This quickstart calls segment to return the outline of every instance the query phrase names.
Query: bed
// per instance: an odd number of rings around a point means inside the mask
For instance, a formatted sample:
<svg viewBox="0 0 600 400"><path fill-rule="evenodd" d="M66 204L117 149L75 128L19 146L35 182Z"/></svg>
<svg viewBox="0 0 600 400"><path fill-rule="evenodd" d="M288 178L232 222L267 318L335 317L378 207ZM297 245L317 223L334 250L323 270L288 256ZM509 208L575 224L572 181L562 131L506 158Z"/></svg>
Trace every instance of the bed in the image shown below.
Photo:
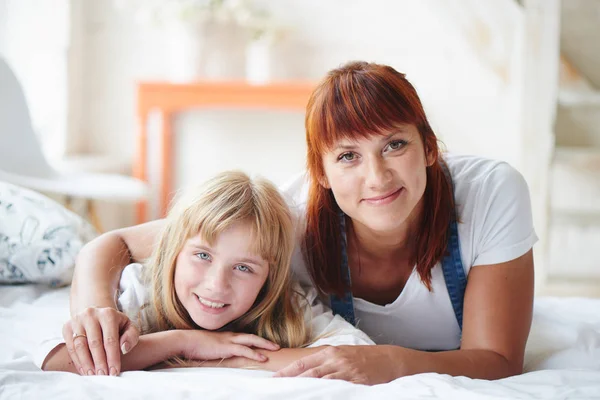
<svg viewBox="0 0 600 400"><path fill-rule="evenodd" d="M178 369L148 372L127 372L118 377L95 376L85 377L67 373L43 372L36 368L33 361L34 348L42 339L50 336L59 329L68 316L68 287L53 289L43 285L2 285L0 291L0 399L24 399L125 398L163 399L170 398L185 399L190 398L215 399L243 397L247 399L368 398L426 399L451 398L496 399L500 398L521 399L600 399L600 299L570 298L537 298L535 303L534 322L527 348L526 371L523 375L497 381L485 381L430 373L401 378L390 383L370 387L338 381L298 378L270 378L270 372L219 368L200 368Z"/></svg>

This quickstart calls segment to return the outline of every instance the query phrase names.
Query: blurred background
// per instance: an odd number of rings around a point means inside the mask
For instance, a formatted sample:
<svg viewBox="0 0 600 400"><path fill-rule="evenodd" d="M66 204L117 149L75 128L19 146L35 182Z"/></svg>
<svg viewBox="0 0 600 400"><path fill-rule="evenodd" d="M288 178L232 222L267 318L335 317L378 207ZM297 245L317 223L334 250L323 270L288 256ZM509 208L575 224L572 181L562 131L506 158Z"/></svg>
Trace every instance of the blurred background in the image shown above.
<svg viewBox="0 0 600 400"><path fill-rule="evenodd" d="M521 171L529 183L534 211L534 221L540 241L536 246L537 291L552 294L600 295L600 258L595 250L600 244L600 83L600 0L89 0L0 0L0 56L9 64L23 88L35 132L51 165L61 171L139 174L141 150L146 146L146 166L149 192L147 219L161 216L161 182L168 179L169 193L189 184L202 181L221 170L236 168L268 177L280 185L304 168L304 115L301 108L261 107L212 104L161 113L160 107L140 114L140 85L164 82L166 88L191 88L194 82L215 83L203 91L218 98L220 87L246 88L252 97L253 88L286 87L313 87L329 70L353 59L389 64L406 75L418 90L435 131L450 152L474 154L505 160ZM100 223L105 230L136 223L135 203L96 201ZM163 176L161 131L168 122L170 176ZM168 104L179 94L166 94Z"/></svg>

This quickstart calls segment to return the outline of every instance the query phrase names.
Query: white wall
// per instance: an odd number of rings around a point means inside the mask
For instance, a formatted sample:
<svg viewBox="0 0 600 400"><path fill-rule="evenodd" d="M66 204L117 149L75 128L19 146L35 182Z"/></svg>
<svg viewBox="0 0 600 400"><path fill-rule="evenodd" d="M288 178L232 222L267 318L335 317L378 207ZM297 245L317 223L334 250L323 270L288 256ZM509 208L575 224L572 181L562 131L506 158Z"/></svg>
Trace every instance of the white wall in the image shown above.
<svg viewBox="0 0 600 400"><path fill-rule="evenodd" d="M421 95L435 130L451 151L478 154L504 159L519 167L521 154L519 134L518 38L521 20L511 15L513 1L496 0L496 10L506 11L513 24L508 48L499 48L500 66L482 61L481 50L493 48L495 33L481 23L480 29L488 29L488 42L477 48L464 41L464 32L451 29L436 0L413 1L409 0L304 0L264 1L281 22L290 28L285 38L272 51L274 79L299 78L317 80L328 70L354 58L390 64L407 75ZM81 122L85 140L80 144L83 151L116 154L132 160L136 133L135 106L135 84L136 80L161 79L167 75L167 45L164 35L131 23L131 18L116 11L109 1L88 1L83 2L81 59L83 75ZM304 166L303 115L291 113L206 110L182 114L176 121L176 170L175 187L203 180L219 170L238 167L253 173L259 173L280 182Z"/></svg>

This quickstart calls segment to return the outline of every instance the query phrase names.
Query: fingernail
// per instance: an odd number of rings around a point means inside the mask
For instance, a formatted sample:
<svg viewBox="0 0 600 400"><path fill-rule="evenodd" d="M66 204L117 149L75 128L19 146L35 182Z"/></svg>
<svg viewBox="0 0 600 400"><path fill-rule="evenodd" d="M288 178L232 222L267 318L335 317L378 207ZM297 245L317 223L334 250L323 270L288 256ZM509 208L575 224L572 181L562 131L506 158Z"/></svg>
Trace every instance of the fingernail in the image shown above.
<svg viewBox="0 0 600 400"><path fill-rule="evenodd" d="M101 375L104 376L106 375L105 372L101 369L97 371L97 375Z"/></svg>
<svg viewBox="0 0 600 400"><path fill-rule="evenodd" d="M261 360L263 361L267 361L268 359L266 356L261 354L260 357Z"/></svg>
<svg viewBox="0 0 600 400"><path fill-rule="evenodd" d="M124 342L121 346L121 350L123 355L127 354L129 350L129 346L127 342Z"/></svg>
<svg viewBox="0 0 600 400"><path fill-rule="evenodd" d="M92 369L88 370L88 371L87 375L90 376L95 374L93 370Z"/></svg>
<svg viewBox="0 0 600 400"><path fill-rule="evenodd" d="M117 376L118 374L118 373L115 367L110 367L110 375L113 376Z"/></svg>
<svg viewBox="0 0 600 400"><path fill-rule="evenodd" d="M79 369L80 375L85 375L83 368L81 368Z"/></svg>

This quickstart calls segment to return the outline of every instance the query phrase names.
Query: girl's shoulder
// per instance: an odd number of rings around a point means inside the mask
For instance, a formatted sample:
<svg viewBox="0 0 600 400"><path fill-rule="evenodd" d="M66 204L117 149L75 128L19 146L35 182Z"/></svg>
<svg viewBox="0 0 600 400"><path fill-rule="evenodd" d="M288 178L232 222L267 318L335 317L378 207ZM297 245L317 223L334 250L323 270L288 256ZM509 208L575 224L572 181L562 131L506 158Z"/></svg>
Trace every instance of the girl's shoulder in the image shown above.
<svg viewBox="0 0 600 400"><path fill-rule="evenodd" d="M125 314L140 330L140 332L148 332L152 326L150 305L150 286L144 270L144 265L137 263L127 265L122 273L120 281L117 302L118 309Z"/></svg>
<svg viewBox="0 0 600 400"><path fill-rule="evenodd" d="M288 205L291 208L292 212L299 212L303 213L306 207L306 203L308 198L309 180L307 173L304 171L293 176L283 184L278 187Z"/></svg>

